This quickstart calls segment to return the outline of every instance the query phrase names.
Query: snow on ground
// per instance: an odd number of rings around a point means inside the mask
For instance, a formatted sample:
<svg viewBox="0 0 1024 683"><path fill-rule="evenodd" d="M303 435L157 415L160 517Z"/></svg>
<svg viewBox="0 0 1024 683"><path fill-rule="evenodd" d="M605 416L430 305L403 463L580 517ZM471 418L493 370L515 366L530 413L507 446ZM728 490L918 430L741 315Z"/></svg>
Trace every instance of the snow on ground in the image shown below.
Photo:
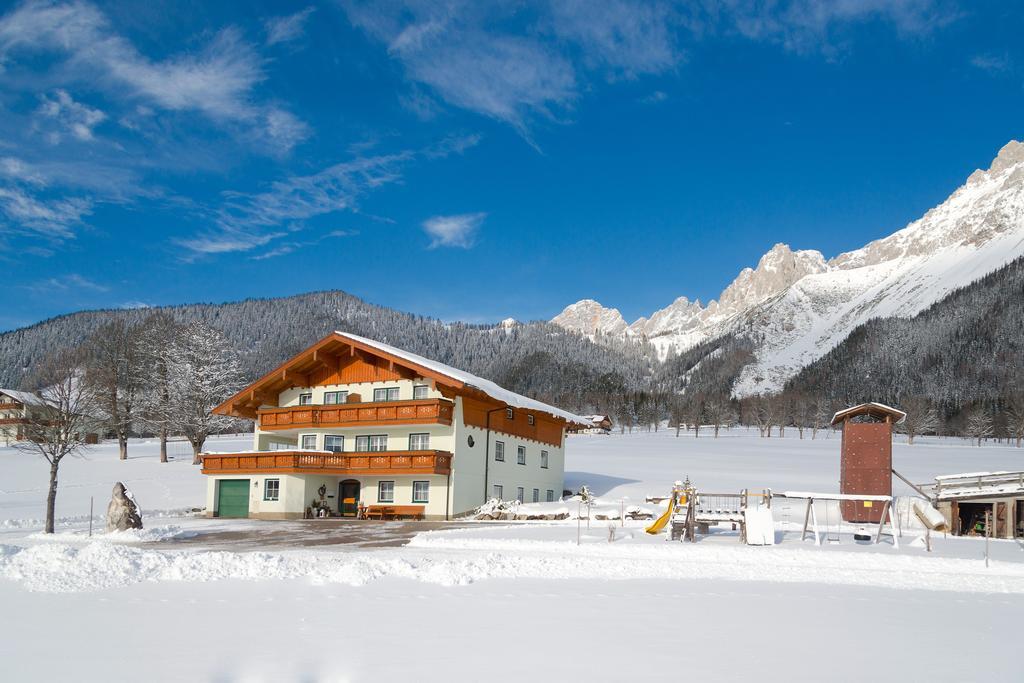
<svg viewBox="0 0 1024 683"><path fill-rule="evenodd" d="M63 471L57 510L66 521L51 538L38 534L47 474L45 466L9 449L0 449L0 535L0 659L8 680L146 678L150 680L349 681L414 674L417 679L455 681L584 678L603 681L639 680L673 675L730 680L756 675L763 680L935 680L1020 679L1024 670L1013 648L1024 604L1024 545L1011 541L991 541L988 567L983 539L933 537L933 552L925 551L917 530L905 528L900 550L890 543L858 544L845 528L838 544L799 541L798 517L780 505L776 511L776 547L746 547L724 527L694 544L672 543L643 532L644 522L583 520L441 524L358 522L265 522L151 515L143 532L87 537L88 497L95 495L98 514L104 509L114 480L125 480L149 513L199 507L205 482L186 451L172 464L157 463L154 444L132 443L132 460L119 463L114 446L102 445ZM672 433L571 437L567 449L567 488L587 484L606 513L668 492L673 481L688 477L703 490L837 490L839 437L765 439L734 429L717 439ZM1024 451L993 445L977 448L956 440L927 439L894 448L895 469L922 484L943 473L1023 469ZM249 445L245 437L215 445L222 450ZM47 636L60 624L58 645Z"/></svg>

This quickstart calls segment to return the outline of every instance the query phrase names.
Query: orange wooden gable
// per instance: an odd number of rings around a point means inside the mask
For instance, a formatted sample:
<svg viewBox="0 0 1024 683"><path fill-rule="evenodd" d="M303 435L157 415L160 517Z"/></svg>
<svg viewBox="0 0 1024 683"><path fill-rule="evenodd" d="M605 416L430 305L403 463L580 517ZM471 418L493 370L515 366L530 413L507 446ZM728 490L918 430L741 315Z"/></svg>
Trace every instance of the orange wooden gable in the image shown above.
<svg viewBox="0 0 1024 683"><path fill-rule="evenodd" d="M422 378L433 380L439 391L449 397L456 392L474 394L493 402L493 399L455 379L441 374L415 363L332 332L315 344L285 362L215 408L214 413L256 419L258 407L265 404L276 405L281 392L291 388Z"/></svg>

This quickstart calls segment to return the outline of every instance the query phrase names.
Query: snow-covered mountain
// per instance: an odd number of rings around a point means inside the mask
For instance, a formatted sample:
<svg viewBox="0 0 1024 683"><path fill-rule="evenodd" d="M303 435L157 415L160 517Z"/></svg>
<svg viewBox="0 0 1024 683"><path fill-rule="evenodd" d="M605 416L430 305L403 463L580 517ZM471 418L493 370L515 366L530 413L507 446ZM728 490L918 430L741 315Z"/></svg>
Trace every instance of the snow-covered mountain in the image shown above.
<svg viewBox="0 0 1024 683"><path fill-rule="evenodd" d="M731 331L757 341L756 361L744 369L733 391L739 396L778 390L798 370L830 350L859 325L873 317L912 316L948 294L1024 254L1024 144L1014 141L1004 146L987 171L978 170L943 203L895 234L826 261L819 251L795 251L779 243L761 258L755 269L745 268L717 299L704 306L683 296L660 311L627 326L618 311L589 300L571 305L552 322L586 334L649 339L663 357L671 350L682 351Z"/></svg>

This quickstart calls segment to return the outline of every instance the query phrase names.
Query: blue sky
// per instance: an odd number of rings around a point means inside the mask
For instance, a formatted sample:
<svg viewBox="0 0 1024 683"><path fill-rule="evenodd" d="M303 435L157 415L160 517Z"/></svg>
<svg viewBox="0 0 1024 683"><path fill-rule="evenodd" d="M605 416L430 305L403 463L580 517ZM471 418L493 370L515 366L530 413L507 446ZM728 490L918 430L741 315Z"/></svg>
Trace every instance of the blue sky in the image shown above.
<svg viewBox="0 0 1024 683"><path fill-rule="evenodd" d="M34 2L6 5L0 16L0 266L5 278L0 330L78 309L231 300L339 288L373 302L433 317L481 322L550 318L570 302L589 296L620 309L629 321L666 305L679 295L708 300L777 241L834 255L890 233L944 199L973 169L986 166L1005 142L1024 136L1024 9L1016 3L927 0L799 0L771 2L407 2L248 3L134 1L109 3Z"/></svg>

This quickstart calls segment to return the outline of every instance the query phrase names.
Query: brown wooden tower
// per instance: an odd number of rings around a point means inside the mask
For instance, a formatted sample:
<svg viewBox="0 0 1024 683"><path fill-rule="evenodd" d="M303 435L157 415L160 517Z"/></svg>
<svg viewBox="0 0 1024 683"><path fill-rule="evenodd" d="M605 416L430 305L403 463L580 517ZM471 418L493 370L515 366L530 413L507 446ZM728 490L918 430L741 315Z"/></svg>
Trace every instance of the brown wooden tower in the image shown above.
<svg viewBox="0 0 1024 683"><path fill-rule="evenodd" d="M894 424L901 423L907 414L894 408L877 403L866 403L837 412L832 419L831 425L842 424L841 469L840 492L844 494L892 495L892 432ZM853 523L878 523L882 513L882 505L868 501L841 501L842 520Z"/></svg>

